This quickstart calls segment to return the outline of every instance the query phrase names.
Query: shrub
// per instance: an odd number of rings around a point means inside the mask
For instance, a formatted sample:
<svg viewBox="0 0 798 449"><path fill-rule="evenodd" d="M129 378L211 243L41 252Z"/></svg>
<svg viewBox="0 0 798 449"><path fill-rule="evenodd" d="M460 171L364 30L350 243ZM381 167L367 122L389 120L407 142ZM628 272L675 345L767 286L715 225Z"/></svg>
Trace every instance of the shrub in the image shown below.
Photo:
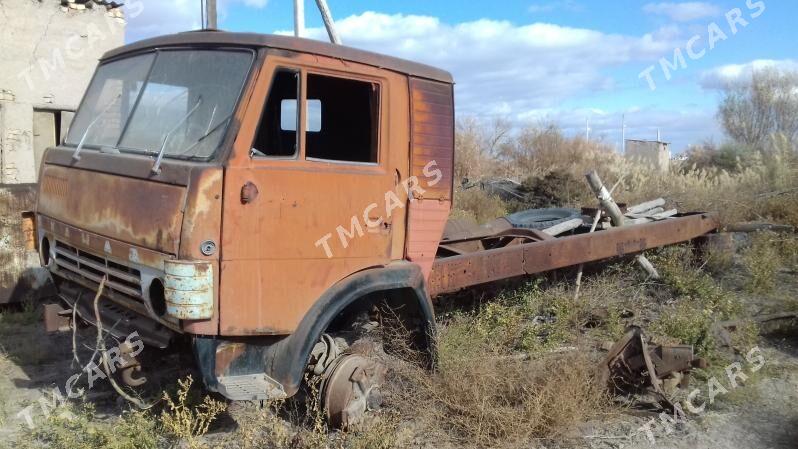
<svg viewBox="0 0 798 449"><path fill-rule="evenodd" d="M766 293L770 292L774 289L777 271L781 265L781 257L777 245L779 241L778 237L772 233L765 232L754 235L751 246L744 251L742 259L745 268L748 274L746 281L746 289L751 292Z"/></svg>
<svg viewBox="0 0 798 449"><path fill-rule="evenodd" d="M210 425L226 408L226 404L215 400L206 395L201 402L196 405L188 398L193 381L190 375L185 379L178 380L178 389L174 400L169 393L164 392L163 399L167 406L160 415L160 422L165 431L175 439L185 441L190 448L201 447L198 438L207 433Z"/></svg>
<svg viewBox="0 0 798 449"><path fill-rule="evenodd" d="M446 343L450 335L442 335L441 354L442 362L437 372L432 375L411 365L406 365L398 372L392 396L405 417L411 420L425 438L438 438L461 447L504 447L527 444L533 439L559 436L601 411L605 401L604 389L596 379L594 367L597 362L578 350L560 354L551 353L532 361L503 356L483 347L472 347L467 351L456 345L457 351L452 351L452 345Z"/></svg>
<svg viewBox="0 0 798 449"><path fill-rule="evenodd" d="M520 189L525 198L510 207L514 210L522 210L530 208L542 208L572 206L578 206L590 199L592 195L585 181L577 178L574 174L562 169L556 169L541 176L532 176L525 178Z"/></svg>
<svg viewBox="0 0 798 449"><path fill-rule="evenodd" d="M473 220L480 224L488 222L496 218L501 217L507 214L506 204L498 198L490 195L476 187L466 190L455 190L454 207L455 208L449 218L465 218Z"/></svg>
<svg viewBox="0 0 798 449"><path fill-rule="evenodd" d="M710 173L724 171L730 173L737 173L743 169L749 163L748 159L754 152L752 149L742 145L738 145L728 142L718 147L711 142L701 145L692 147L687 150L685 163L681 166L682 173L688 173L689 171L698 170Z"/></svg>
<svg viewBox="0 0 798 449"><path fill-rule="evenodd" d="M723 321L738 318L744 309L738 295L724 289L698 264L691 247L687 246L675 246L662 249L652 257L652 261L662 276L662 281L676 300L675 304L665 307L651 327L652 332L673 338L684 344L693 345L700 356L711 358L716 356L716 345L713 327L716 321Z"/></svg>

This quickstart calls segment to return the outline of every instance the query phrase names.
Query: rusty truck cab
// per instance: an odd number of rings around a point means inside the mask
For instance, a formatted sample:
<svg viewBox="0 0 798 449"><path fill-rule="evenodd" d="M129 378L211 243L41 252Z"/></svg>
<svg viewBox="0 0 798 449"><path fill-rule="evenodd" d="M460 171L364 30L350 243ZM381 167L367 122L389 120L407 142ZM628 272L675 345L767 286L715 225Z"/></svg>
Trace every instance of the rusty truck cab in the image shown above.
<svg viewBox="0 0 798 449"><path fill-rule="evenodd" d="M451 204L454 125L452 79L448 73L419 64L316 41L280 36L205 31L179 34L142 41L109 52L102 58L63 145L49 149L42 165L37 210L38 236L42 262L52 273L62 299L84 319L94 323L93 299L101 281L105 279L100 308L102 321L116 323L112 331L122 337L136 330L147 344L164 348L181 335L190 337L207 386L235 399L289 396L296 392L312 349L331 322L364 297L383 296L414 311L428 333L432 330L432 309L425 285Z"/></svg>

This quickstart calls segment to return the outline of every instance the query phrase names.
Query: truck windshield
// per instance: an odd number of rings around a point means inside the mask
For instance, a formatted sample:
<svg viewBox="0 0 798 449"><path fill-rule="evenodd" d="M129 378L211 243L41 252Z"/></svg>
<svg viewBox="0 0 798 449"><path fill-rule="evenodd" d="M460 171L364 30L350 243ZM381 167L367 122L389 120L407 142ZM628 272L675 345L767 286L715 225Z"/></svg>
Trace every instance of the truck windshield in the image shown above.
<svg viewBox="0 0 798 449"><path fill-rule="evenodd" d="M223 138L252 62L253 54L248 51L222 50L193 50L163 50L112 61L99 66L68 132L66 144L75 146L83 139L85 149L156 154L163 148L163 157L195 159L206 159L212 156Z"/></svg>

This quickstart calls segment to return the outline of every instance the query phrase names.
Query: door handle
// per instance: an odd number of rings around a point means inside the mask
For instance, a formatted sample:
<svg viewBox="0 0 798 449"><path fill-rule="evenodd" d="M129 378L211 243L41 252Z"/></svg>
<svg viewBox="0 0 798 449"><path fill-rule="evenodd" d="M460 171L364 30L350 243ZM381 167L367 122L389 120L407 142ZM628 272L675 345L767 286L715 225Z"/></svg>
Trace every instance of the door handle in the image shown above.
<svg viewBox="0 0 798 449"><path fill-rule="evenodd" d="M257 186L253 183L248 181L242 186L241 190L240 199L242 204L248 204L254 201L257 197L259 193Z"/></svg>

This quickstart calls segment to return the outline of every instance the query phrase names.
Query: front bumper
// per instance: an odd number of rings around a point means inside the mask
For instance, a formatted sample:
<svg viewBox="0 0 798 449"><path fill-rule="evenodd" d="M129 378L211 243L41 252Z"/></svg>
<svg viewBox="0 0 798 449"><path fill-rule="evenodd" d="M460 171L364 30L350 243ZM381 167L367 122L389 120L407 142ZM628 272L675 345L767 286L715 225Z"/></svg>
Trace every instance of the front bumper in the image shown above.
<svg viewBox="0 0 798 449"><path fill-rule="evenodd" d="M99 314L103 324L103 329L118 339L123 340L136 331L146 345L163 349L167 348L178 333L171 329L163 326L155 320L120 306L114 302L100 301L98 305ZM58 295L70 308L74 307L77 314L80 318L94 326L97 324L93 301L97 291L79 285L75 283L63 282L58 285Z"/></svg>
<svg viewBox="0 0 798 449"><path fill-rule="evenodd" d="M110 315L120 314L128 318L121 320L130 324L149 322L146 326L155 330L163 328L173 333L182 333L182 320L198 320L210 318L213 313L213 269L207 262L177 261L174 256L145 249L94 234L44 216L40 215L38 231L42 263L52 273L59 291L59 296L71 306L77 301L79 314L85 300L89 306L80 316L93 324L94 318L92 301L102 279L106 278L103 296L111 301L107 308ZM160 336L152 338L160 347L164 342L164 338ZM109 326L103 318L104 327Z"/></svg>

